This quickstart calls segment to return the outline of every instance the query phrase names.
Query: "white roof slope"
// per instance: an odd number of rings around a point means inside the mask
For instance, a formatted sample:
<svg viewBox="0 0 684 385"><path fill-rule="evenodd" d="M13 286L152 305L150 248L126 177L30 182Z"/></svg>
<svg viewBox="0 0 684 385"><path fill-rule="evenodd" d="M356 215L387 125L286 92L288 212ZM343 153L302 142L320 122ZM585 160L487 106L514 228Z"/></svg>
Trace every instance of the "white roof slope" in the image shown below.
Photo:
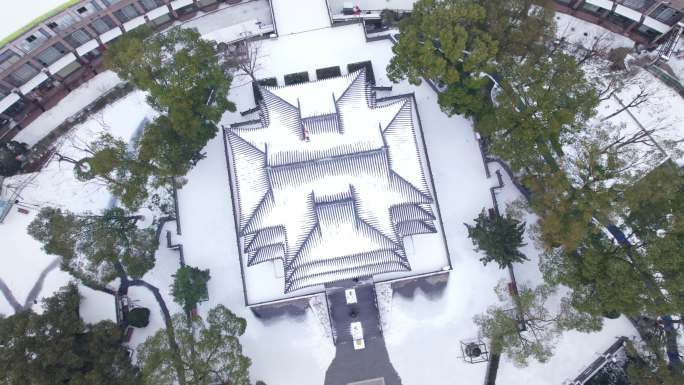
<svg viewBox="0 0 684 385"><path fill-rule="evenodd" d="M262 89L261 127L240 127L226 131L232 181L236 192L238 229L248 267L267 261L283 260L285 293L305 287L370 275L411 270L401 239L415 234L436 233L432 209L433 197L427 186L413 122L412 100L408 97L381 104L376 102L367 82L365 72L361 70L345 76L298 85Z"/></svg>

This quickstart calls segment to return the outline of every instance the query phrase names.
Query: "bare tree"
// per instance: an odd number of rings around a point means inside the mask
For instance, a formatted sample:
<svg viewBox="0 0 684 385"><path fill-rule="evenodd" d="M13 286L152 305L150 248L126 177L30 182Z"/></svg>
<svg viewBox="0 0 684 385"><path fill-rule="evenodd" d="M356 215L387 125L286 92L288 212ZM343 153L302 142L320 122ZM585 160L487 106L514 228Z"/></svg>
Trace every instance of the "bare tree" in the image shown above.
<svg viewBox="0 0 684 385"><path fill-rule="evenodd" d="M640 83L638 86L638 92L632 96L632 98L626 103L614 94L612 95L616 101L620 104L620 108L611 114L607 116L602 118L602 121L605 121L613 117L630 108L636 107L644 103L651 97L652 93L650 89L644 84Z"/></svg>
<svg viewBox="0 0 684 385"><path fill-rule="evenodd" d="M578 42L576 45L574 54L577 59L578 64L582 65L587 62L597 59L603 59L607 57L611 47L610 36L611 32L606 30L600 34L588 39L589 41Z"/></svg>
<svg viewBox="0 0 684 385"><path fill-rule="evenodd" d="M252 81L256 82L256 72L260 69L261 47L261 42L258 40L249 39L232 44L222 45L220 50L223 60L224 68L238 70L244 72L244 74L250 77Z"/></svg>

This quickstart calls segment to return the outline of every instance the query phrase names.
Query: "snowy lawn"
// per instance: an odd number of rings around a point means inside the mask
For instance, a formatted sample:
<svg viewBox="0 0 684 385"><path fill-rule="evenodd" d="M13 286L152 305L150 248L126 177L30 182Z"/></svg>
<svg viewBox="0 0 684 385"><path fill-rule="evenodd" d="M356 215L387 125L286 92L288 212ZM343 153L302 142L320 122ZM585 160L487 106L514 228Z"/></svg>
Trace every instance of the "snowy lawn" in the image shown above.
<svg viewBox="0 0 684 385"><path fill-rule="evenodd" d="M40 208L49 206L62 208L79 213L90 211L97 212L112 205L111 196L105 187L95 182L80 183L75 177L72 164L59 162L54 158L38 173L19 175L5 180L4 187L11 191L18 187L23 189L19 196L20 206L29 210L29 214L20 214L15 206L0 227L0 239L6 242L11 239L10 252L4 253L0 259L1 266L0 277L12 291L18 302L23 305L24 301L43 271L57 257L43 253L41 244L33 239L26 231L27 226L37 214ZM85 122L75 127L60 140L57 151L62 155L77 159L84 157L83 147L101 132L108 132L127 141L135 134L143 120L152 118L155 113L145 102L145 95L137 90L95 114ZM45 278L39 298L47 297L69 281L69 275L55 268ZM0 313L11 314L13 310L3 296L0 302ZM95 314L94 319L100 318ZM90 309L89 305L83 309Z"/></svg>

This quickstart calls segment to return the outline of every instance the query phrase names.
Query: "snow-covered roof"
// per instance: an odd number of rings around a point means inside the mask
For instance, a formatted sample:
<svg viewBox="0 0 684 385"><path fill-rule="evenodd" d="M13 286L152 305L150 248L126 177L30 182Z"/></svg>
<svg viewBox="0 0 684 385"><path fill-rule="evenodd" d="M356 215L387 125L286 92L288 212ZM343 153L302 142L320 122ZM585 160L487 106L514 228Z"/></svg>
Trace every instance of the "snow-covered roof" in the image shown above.
<svg viewBox="0 0 684 385"><path fill-rule="evenodd" d="M281 260L284 271L284 292L345 279L411 270L403 244L403 237L426 233L436 233L435 216L431 208L434 198L428 186L414 126L412 98L406 97L383 103L377 102L366 80L365 71L361 70L345 76L297 85L260 89L263 96L260 124L236 127L225 131L236 203L238 230L247 267L269 261Z"/></svg>

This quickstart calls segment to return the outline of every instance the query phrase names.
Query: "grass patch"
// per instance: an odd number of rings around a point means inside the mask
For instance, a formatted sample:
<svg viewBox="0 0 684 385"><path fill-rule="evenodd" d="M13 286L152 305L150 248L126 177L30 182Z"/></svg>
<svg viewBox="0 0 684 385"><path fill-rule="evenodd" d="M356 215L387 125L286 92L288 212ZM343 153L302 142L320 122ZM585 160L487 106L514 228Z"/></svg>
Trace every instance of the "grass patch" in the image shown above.
<svg viewBox="0 0 684 385"><path fill-rule="evenodd" d="M6 37L0 40L0 48L1 48L18 37L27 32L44 20L56 15L57 14L78 3L81 0L69 0L63 4L58 6L38 17L34 19L19 29L12 33Z"/></svg>

